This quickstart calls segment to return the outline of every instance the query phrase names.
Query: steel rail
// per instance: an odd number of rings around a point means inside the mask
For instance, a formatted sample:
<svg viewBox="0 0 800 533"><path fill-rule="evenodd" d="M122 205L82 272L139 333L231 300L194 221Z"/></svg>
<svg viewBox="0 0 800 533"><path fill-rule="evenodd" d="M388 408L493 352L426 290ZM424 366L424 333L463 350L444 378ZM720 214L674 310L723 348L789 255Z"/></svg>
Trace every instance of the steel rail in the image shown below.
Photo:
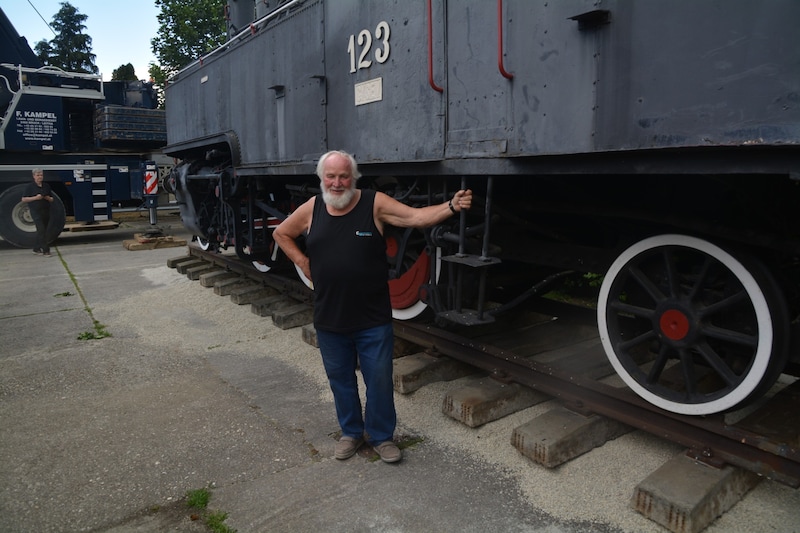
<svg viewBox="0 0 800 533"><path fill-rule="evenodd" d="M572 405L619 421L633 427L695 450L697 457L707 461L720 460L796 488L800 486L800 454L797 449L785 447L768 450L760 448L755 435L724 424L718 419L684 416L666 412L646 403L626 388L620 389L589 379L569 374L551 366L518 355L429 325L407 322L394 322L395 335L424 347L434 348L440 353L564 401Z"/></svg>

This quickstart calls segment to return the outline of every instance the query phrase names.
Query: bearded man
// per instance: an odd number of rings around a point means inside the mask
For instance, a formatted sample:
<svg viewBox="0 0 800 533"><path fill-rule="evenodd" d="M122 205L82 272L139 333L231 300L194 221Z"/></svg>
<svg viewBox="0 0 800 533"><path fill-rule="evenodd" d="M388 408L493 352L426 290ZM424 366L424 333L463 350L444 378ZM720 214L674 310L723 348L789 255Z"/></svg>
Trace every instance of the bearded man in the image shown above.
<svg viewBox="0 0 800 533"><path fill-rule="evenodd" d="M414 209L380 192L355 187L360 174L354 156L342 151L331 151L321 157L317 166L317 174L321 181L322 193L304 203L274 230L273 238L287 256L314 284L314 324L324 367L333 393L336 412L342 435L335 447L334 456L338 459L346 459L354 455L365 440L374 448L384 462L398 462L403 456L393 440L396 421L392 379L393 337L384 226L423 228L440 223L454 214L471 206L472 191L459 190L449 202ZM355 371L359 364L366 389L366 403L363 415ZM301 251L295 240L306 232L306 252Z"/></svg>

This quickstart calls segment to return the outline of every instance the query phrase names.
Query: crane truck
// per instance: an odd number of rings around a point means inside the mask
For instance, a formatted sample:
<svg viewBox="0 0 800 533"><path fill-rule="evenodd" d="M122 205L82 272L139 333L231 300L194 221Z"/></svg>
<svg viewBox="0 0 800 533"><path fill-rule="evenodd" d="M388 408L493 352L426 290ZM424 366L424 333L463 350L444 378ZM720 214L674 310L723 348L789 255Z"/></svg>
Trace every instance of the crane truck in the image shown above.
<svg viewBox="0 0 800 533"><path fill-rule="evenodd" d="M24 38L20 36L4 12L0 8L0 238L16 247L32 247L35 239L35 227L27 205L21 201L26 185L32 181L32 169L41 168L55 195L47 235L48 242L53 242L63 231L68 217L76 223L95 224L113 219L112 207L135 207L158 192L153 186L154 178L167 172L170 160L159 151L166 143L165 111L158 109L157 91L152 83L143 81L105 81L98 75L66 71L42 64Z"/></svg>

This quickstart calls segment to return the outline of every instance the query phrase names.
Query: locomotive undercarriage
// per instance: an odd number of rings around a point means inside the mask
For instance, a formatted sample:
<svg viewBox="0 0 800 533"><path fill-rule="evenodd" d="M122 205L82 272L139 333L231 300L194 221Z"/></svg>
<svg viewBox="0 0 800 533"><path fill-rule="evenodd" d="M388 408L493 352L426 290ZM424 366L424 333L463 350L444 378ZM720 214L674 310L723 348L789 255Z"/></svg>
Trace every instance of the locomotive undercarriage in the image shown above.
<svg viewBox="0 0 800 533"><path fill-rule="evenodd" d="M649 187L645 183L599 194L591 187L569 189L568 202L558 203L567 181L544 180L543 195L520 195L522 179L499 177L493 191L485 179L475 189L472 212L425 231L387 228L387 251L394 316L399 319L427 318L455 328L495 321L567 280L586 275L603 280L596 297L600 338L615 370L636 393L667 411L699 415L730 410L763 395L787 367L798 307L797 282L798 249L792 226L765 209L762 225L747 218L748 232L740 231L734 197L747 194L733 185L725 191L727 201L707 206L671 203L672 199L635 196ZM209 165L205 162L178 166L171 179L187 226L204 246L223 249L233 246L238 256L261 271L293 269L271 240L271 229L301 203L319 191L317 178L293 176L238 177L228 164ZM364 175L358 186L375 188L413 206L442 202L463 185L452 178L377 178ZM694 183L695 191L714 184L714 179Z"/></svg>

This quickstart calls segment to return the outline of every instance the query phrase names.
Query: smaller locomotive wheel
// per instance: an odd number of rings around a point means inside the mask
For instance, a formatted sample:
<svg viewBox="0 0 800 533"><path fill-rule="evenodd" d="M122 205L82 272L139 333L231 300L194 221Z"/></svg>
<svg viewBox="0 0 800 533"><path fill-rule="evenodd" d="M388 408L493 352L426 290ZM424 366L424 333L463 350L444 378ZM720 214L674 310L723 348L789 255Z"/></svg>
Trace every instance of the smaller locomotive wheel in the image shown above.
<svg viewBox="0 0 800 533"><path fill-rule="evenodd" d="M683 235L659 235L636 243L620 255L610 268L601 287L598 304L598 326L605 351L616 372L635 393L656 406L679 414L704 415L729 410L760 396L776 381L788 358L789 320L785 301L774 280L761 264L745 256L737 257L708 241Z"/></svg>
<svg viewBox="0 0 800 533"><path fill-rule="evenodd" d="M408 267L396 278L389 281L389 288L392 307L392 318L399 320L411 320L422 314L429 306L420 299L421 286L428 282L431 268L435 269L437 280L441 270L441 250L436 247L431 255L425 248L417 255L406 250L403 258ZM399 248L395 237L387 234L387 259L396 259ZM306 277L300 268L294 265L299 279L310 289L314 289L313 282Z"/></svg>
<svg viewBox="0 0 800 533"><path fill-rule="evenodd" d="M258 271L264 273L269 272L275 265L277 260L278 248L273 241L270 246L271 248L271 252L269 258L263 258L252 260L251 265ZM246 247L246 252L249 254L251 251L249 247Z"/></svg>
<svg viewBox="0 0 800 533"><path fill-rule="evenodd" d="M213 250L214 246L210 240L204 237L196 236L196 241L198 246L201 250L206 251Z"/></svg>
<svg viewBox="0 0 800 533"><path fill-rule="evenodd" d="M397 320L411 320L422 314L428 307L423 298L422 287L430 281L431 271L433 267L437 281L439 276L441 267L441 252L438 247L429 252L424 237L415 231L401 231L390 226L385 228L385 233L387 260L394 271L394 277L389 280L389 288L392 311L392 317Z"/></svg>

